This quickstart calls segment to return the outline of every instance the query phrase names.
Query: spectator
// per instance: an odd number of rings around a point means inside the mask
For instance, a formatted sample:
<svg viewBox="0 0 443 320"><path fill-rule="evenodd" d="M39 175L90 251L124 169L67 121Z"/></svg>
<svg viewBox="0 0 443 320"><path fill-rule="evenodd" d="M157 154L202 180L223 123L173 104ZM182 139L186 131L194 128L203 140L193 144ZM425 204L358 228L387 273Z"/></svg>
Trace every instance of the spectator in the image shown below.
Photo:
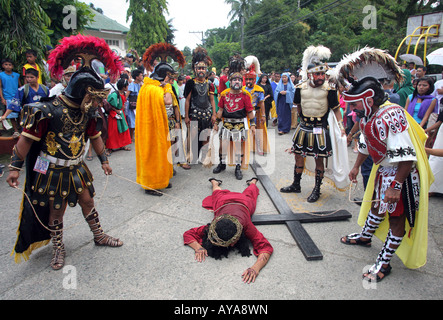
<svg viewBox="0 0 443 320"><path fill-rule="evenodd" d="M434 91L434 84L433 80L429 77L419 78L417 86L413 94L409 96L406 102L405 108L412 117L419 123L421 127L426 128L429 117L432 112L437 112L438 108L437 103L437 99L430 94Z"/></svg>
<svg viewBox="0 0 443 320"><path fill-rule="evenodd" d="M41 98L48 97L49 91L47 87L38 83L39 76L39 72L33 68L25 69L26 84L19 89L9 105L6 112L0 119L2 121L7 118L11 120L14 131L13 137L18 137L20 133L20 128L18 123L18 119L22 108L25 104L39 102Z"/></svg>
<svg viewBox="0 0 443 320"><path fill-rule="evenodd" d="M289 132L291 128L291 119L292 121L291 111L293 103L295 91L295 87L290 80L289 73L284 73L281 77L279 83L274 92L274 97L277 110L278 118L278 132L280 136Z"/></svg>
<svg viewBox="0 0 443 320"><path fill-rule="evenodd" d="M394 84L394 90L399 96L399 102L398 104L403 107L405 107L408 96L414 92L414 88L412 84L412 80L411 73L408 69L403 69L404 77L403 84L402 82L401 87L397 84L398 83Z"/></svg>
<svg viewBox="0 0 443 320"><path fill-rule="evenodd" d="M7 107L16 94L18 90L19 86L19 81L20 75L12 70L14 66L12 60L8 59L2 59L2 68L4 71L0 73L0 88L1 110L3 114Z"/></svg>
<svg viewBox="0 0 443 320"><path fill-rule="evenodd" d="M136 110L138 94L140 90L143 80L143 73L139 70L135 69L132 73L132 77L135 81L130 82L128 88L128 99L129 103L128 108L126 111L126 117L129 128L130 134L132 141L136 138L134 137L135 127L135 110Z"/></svg>
<svg viewBox="0 0 443 320"><path fill-rule="evenodd" d="M41 70L39 66L36 62L37 58L37 53L35 50L31 49L26 51L26 58L27 62L23 67L22 71L22 75L26 78L26 76L25 71L30 68L32 68L38 71L39 75L38 76L38 84L43 84L42 78L42 74ZM26 79L25 82L26 84Z"/></svg>
<svg viewBox="0 0 443 320"><path fill-rule="evenodd" d="M112 108L109 113L108 120L108 138L106 142L106 146L109 154L114 150L118 149L127 151L131 151L131 149L128 145L132 142L129 129L125 118L124 107L126 101L126 97L125 93L128 89L128 80L122 77L117 83L117 87L118 91L115 91L108 96L108 101Z"/></svg>
<svg viewBox="0 0 443 320"><path fill-rule="evenodd" d="M408 67L409 70L412 78L415 78L416 77L416 73L415 64L414 62L409 62Z"/></svg>
<svg viewBox="0 0 443 320"><path fill-rule="evenodd" d="M65 69L60 83L57 84L50 90L49 97L56 96L57 96L63 93L65 88L66 88L72 76L76 70L74 66L70 66L66 69Z"/></svg>
<svg viewBox="0 0 443 320"><path fill-rule="evenodd" d="M258 84L260 86L265 90L264 94L265 98L264 100L265 106L266 122L266 126L268 126L269 114L272 107L272 101L274 100L273 91L267 74L262 74L259 79Z"/></svg>
<svg viewBox="0 0 443 320"><path fill-rule="evenodd" d="M426 74L427 68L423 66L419 66L418 68L417 66L416 75L415 73L416 79L420 79L424 77Z"/></svg>

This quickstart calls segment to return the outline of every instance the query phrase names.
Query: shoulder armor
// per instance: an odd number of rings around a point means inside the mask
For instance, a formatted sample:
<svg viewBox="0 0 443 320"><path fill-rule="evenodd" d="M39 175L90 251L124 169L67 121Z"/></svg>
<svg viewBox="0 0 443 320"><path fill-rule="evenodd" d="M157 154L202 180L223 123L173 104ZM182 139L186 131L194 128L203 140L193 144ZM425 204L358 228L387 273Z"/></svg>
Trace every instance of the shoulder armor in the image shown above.
<svg viewBox="0 0 443 320"><path fill-rule="evenodd" d="M53 116L53 110L54 106L51 101L45 101L43 102L37 102L29 104L24 105L21 112L21 120L20 125L25 128L29 129L44 119L51 119Z"/></svg>

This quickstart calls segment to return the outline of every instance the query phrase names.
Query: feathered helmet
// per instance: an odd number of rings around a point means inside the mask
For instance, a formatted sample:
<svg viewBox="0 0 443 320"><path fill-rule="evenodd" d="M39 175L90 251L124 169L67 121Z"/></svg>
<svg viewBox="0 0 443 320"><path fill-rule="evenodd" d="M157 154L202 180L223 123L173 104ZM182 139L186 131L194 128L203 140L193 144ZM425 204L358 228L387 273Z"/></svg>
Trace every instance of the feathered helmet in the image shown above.
<svg viewBox="0 0 443 320"><path fill-rule="evenodd" d="M238 54L237 54L229 58L229 69L228 73L229 79L230 80L234 78L243 78L242 71L246 69L246 62L244 58L243 58Z"/></svg>
<svg viewBox="0 0 443 320"><path fill-rule="evenodd" d="M339 84L348 89L343 94L343 98L345 102L351 102L362 101L363 103L365 116L368 117L371 113L371 108L368 104L367 100L372 97L375 105L379 106L388 100L380 80L395 81L401 85L404 76L403 72L393 57L385 51L379 49L366 47L348 55L344 56L335 69L331 77Z"/></svg>
<svg viewBox="0 0 443 320"><path fill-rule="evenodd" d="M145 52L143 56L143 61L144 65L147 70L151 70L154 66L154 62L160 57L161 62L155 66L154 70L150 77L155 80L162 81L166 78L167 75L172 76L176 73L172 66L166 62L168 57L169 57L179 64L182 69L186 65L186 61L183 53L174 46L170 44L166 43L156 43L158 44L151 45Z"/></svg>
<svg viewBox="0 0 443 320"><path fill-rule="evenodd" d="M123 66L119 60L119 57L110 49L108 44L103 39L91 36L79 35L81 34L63 38L51 53L48 59L48 64L51 76L56 78L61 79L65 69L69 67L74 59L80 57L83 61L82 65L72 76L64 92L64 96L81 106L83 112L87 112L92 105L93 98L106 98L109 92L104 86L104 81L99 75L99 71L94 69L94 60L100 61L100 65L104 64L109 73L110 78L113 80L117 79L123 70Z"/></svg>
<svg viewBox="0 0 443 320"><path fill-rule="evenodd" d="M257 75L260 74L261 74L260 65L258 58L254 56L247 56L245 59L245 64L247 71L245 75L245 79L252 78L256 79Z"/></svg>
<svg viewBox="0 0 443 320"><path fill-rule="evenodd" d="M192 61L192 68L195 70L196 67L205 67L207 68L213 64L212 59L209 57L206 49L202 47L197 47L197 48L193 50Z"/></svg>
<svg viewBox="0 0 443 320"><path fill-rule="evenodd" d="M327 64L324 60L328 60L331 56L331 52L329 48L320 45L318 46L310 46L304 51L303 55L302 68L302 72L303 80L307 80L307 75L311 73L322 72L326 72L329 68Z"/></svg>

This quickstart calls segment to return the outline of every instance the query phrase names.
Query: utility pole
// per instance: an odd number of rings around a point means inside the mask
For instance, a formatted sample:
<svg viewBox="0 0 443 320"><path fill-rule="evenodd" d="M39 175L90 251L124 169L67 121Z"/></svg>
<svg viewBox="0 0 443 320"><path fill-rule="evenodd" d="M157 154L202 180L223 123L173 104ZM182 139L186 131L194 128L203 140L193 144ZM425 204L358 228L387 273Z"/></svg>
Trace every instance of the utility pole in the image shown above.
<svg viewBox="0 0 443 320"><path fill-rule="evenodd" d="M201 34L201 43L203 46L203 42L204 38L203 39L204 35L204 32L202 31L192 31L188 33L195 33L193 34L197 33Z"/></svg>
<svg viewBox="0 0 443 320"><path fill-rule="evenodd" d="M241 52L243 55L244 47L244 17L242 14L240 18L241 26Z"/></svg>

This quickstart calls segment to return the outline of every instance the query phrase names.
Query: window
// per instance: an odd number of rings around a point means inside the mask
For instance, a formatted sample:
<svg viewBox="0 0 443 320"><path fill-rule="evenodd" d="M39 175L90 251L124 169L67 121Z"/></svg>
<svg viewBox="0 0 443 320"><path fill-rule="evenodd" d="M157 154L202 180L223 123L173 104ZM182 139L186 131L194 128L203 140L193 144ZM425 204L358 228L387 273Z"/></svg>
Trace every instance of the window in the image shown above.
<svg viewBox="0 0 443 320"><path fill-rule="evenodd" d="M119 40L111 40L107 39L109 40L105 40L108 45L113 45L119 47Z"/></svg>

